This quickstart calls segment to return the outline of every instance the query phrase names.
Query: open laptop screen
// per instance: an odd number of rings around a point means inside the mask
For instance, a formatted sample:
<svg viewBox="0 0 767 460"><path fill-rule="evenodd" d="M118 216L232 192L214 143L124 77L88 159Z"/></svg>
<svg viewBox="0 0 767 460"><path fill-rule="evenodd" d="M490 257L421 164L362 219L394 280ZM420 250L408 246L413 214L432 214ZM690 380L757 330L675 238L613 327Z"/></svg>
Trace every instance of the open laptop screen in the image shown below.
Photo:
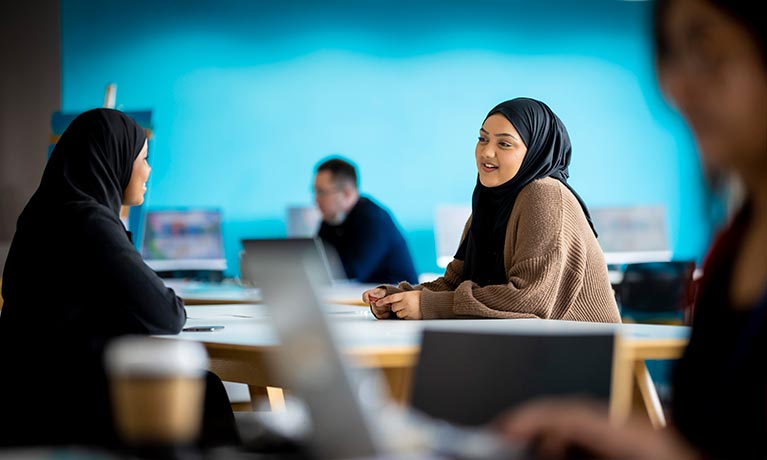
<svg viewBox="0 0 767 460"><path fill-rule="evenodd" d="M226 269L222 232L222 222L220 210L214 209L170 209L166 210L148 210L146 214L144 232L142 240L142 255L146 263L153 269L157 271L190 270L222 270Z"/></svg>
<svg viewBox="0 0 767 460"><path fill-rule="evenodd" d="M241 269L241 279L250 281L257 286L263 281L257 279L253 279L249 269L255 263L260 263L264 260L276 259L301 258L310 259L317 269L320 285L328 285L346 280L338 255L332 247L323 243L319 238L307 237L305 238L265 238L243 239L242 243L244 251Z"/></svg>

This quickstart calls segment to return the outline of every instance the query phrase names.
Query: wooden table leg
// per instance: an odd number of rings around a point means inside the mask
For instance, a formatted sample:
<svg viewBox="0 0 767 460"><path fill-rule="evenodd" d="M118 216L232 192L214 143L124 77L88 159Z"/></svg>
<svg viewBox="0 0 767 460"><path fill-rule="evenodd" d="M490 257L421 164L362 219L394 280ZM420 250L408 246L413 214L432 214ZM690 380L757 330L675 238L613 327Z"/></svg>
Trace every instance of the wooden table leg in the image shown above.
<svg viewBox="0 0 767 460"><path fill-rule="evenodd" d="M622 340L619 335L615 340L612 375L610 405L610 418L613 423L620 425L627 421L631 413L632 407L633 395L632 356L627 352L626 347L622 346Z"/></svg>
<svg viewBox="0 0 767 460"><path fill-rule="evenodd" d="M410 398L411 368L383 368L383 373L386 381L389 387L390 394L394 401L401 404L408 404Z"/></svg>
<svg viewBox="0 0 767 460"><path fill-rule="evenodd" d="M283 389L275 387L266 387L254 385L248 385L251 401L251 406L253 410L258 410L258 401L263 398L268 398L270 410L274 412L284 412L286 408Z"/></svg>
<svg viewBox="0 0 767 460"><path fill-rule="evenodd" d="M664 428L666 425L666 421L662 406L650 374L644 361L639 360L634 362L634 374L638 388L652 425L655 429Z"/></svg>

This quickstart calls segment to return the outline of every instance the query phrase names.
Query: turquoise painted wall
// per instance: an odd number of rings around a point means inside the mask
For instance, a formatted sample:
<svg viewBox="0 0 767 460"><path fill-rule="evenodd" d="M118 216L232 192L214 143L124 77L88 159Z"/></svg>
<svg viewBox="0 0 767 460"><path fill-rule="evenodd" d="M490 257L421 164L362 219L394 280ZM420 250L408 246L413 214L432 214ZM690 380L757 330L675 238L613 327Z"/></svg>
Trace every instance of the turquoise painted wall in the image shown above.
<svg viewBox="0 0 767 460"><path fill-rule="evenodd" d="M245 0L193 1L133 1L61 0L63 111L77 111L101 105L107 82L117 83L117 107L126 110L152 109L156 137L150 157L153 172L147 206L214 206L223 208L230 274L235 274L240 238L286 235L286 206L311 204L312 170L318 159L337 152L354 159L361 169L361 189L391 209L404 231L421 272L437 271L433 235L434 208L441 203L468 203L476 176L473 154L477 131L487 111L499 101L523 95L544 99L567 124L573 143L571 183L591 207L662 204L668 208L670 238L676 258L700 258L711 234L705 193L694 145L680 118L664 102L655 83L649 27L650 3L607 0L570 1L449 1L359 0L262 2Z"/></svg>

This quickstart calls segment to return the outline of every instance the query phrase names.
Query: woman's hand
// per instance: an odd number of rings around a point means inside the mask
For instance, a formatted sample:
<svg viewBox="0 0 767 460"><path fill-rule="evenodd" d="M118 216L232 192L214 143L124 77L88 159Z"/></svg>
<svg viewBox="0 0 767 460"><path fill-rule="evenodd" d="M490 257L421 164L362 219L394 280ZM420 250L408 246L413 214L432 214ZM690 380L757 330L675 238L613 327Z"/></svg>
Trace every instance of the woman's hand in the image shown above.
<svg viewBox="0 0 767 460"><path fill-rule="evenodd" d="M378 319L385 319L391 317L391 308L387 305L379 307L376 306L376 302L386 295L386 288L378 287L363 292L362 296L362 300L369 305L374 316Z"/></svg>
<svg viewBox="0 0 767 460"><path fill-rule="evenodd" d="M374 309L380 309L384 308L388 311L389 310L399 318L403 319L418 320L422 319L420 304L421 290L413 290L389 295L374 302Z"/></svg>
<svg viewBox="0 0 767 460"><path fill-rule="evenodd" d="M595 401L573 398L549 398L532 402L508 413L497 420L497 426L504 435L511 439L534 443L540 458L566 458L575 451L587 451L592 457L605 458L616 458L636 460L685 460L701 458L699 454L671 428L656 430L645 419L631 418L625 425L617 426L610 422L606 406Z"/></svg>

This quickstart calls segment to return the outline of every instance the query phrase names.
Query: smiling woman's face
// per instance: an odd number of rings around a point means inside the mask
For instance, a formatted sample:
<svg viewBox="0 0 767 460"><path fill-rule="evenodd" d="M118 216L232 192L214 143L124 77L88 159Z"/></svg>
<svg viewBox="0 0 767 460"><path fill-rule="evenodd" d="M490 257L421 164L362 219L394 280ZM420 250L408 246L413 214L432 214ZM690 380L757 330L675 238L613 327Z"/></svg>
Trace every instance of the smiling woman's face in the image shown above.
<svg viewBox="0 0 767 460"><path fill-rule="evenodd" d="M130 181L123 194L122 204L126 206L135 206L144 203L144 196L147 190L146 183L149 177L151 170L148 161L148 145L146 140L144 145L134 161Z"/></svg>
<svg viewBox="0 0 767 460"><path fill-rule="evenodd" d="M486 187L494 187L504 184L514 177L518 172L527 152L527 148L516 129L503 114L496 113L486 119L480 131L478 140L475 150L475 156L481 184Z"/></svg>

